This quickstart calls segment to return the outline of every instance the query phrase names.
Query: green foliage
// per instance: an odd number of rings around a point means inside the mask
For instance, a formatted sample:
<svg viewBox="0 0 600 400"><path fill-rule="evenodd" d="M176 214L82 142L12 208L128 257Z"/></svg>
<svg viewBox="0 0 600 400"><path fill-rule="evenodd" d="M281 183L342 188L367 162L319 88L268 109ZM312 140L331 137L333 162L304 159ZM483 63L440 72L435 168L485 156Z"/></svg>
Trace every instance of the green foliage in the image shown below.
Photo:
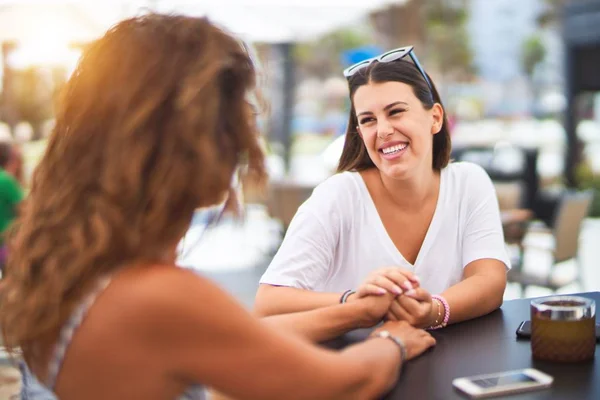
<svg viewBox="0 0 600 400"><path fill-rule="evenodd" d="M317 40L301 43L295 46L294 52L294 56L303 73L323 78L333 75L338 75L343 68L340 58L343 52L361 46L372 44L372 39L363 27L359 27L345 28L334 31L324 36Z"/></svg>
<svg viewBox="0 0 600 400"><path fill-rule="evenodd" d="M466 26L469 16L466 6L462 3L450 2L443 0L433 0L427 2L426 11L428 62L434 64L443 75L452 75L459 79L469 79L474 72L472 51L470 47L470 40Z"/></svg>
<svg viewBox="0 0 600 400"><path fill-rule="evenodd" d="M523 42L521 56L521 63L524 70L529 77L532 77L536 67L539 63L543 61L546 55L546 49L541 39L538 35L532 35Z"/></svg>
<svg viewBox="0 0 600 400"><path fill-rule="evenodd" d="M600 175L594 173L588 163L584 162L579 165L576 172L578 184L579 189L583 190L592 189L594 192L594 197L590 212L590 217L600 217Z"/></svg>

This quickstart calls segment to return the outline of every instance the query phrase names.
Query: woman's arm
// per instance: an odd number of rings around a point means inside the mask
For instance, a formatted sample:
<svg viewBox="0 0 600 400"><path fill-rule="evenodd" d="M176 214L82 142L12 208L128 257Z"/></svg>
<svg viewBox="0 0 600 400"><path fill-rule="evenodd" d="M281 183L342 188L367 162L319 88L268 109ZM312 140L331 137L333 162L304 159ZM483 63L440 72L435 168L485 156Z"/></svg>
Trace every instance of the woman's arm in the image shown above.
<svg viewBox="0 0 600 400"><path fill-rule="evenodd" d="M502 304L504 291L506 286L506 268L505 264L498 260L492 259L480 259L471 263L464 268L463 277L462 281L444 291L442 295L447 301L450 307L450 323L458 322L482 316L499 308Z"/></svg>
<svg viewBox="0 0 600 400"><path fill-rule="evenodd" d="M284 286L277 286L266 284L260 284L255 298L254 309L256 315L262 317L313 310L324 307L332 306L340 304L340 299L343 293L324 293Z"/></svg>
<svg viewBox="0 0 600 400"><path fill-rule="evenodd" d="M464 321L484 315L493 311L501 306L506 285L506 265L500 261L493 259L481 259L471 263L464 269L463 278L460 282L446 290L441 294L447 302L450 310L448 324ZM438 325L443 321L444 306L436 300L432 300L431 295L422 288L417 288L396 299L390 306L390 311L386 314L386 318L393 321L403 320L417 327L426 328Z"/></svg>
<svg viewBox="0 0 600 400"><path fill-rule="evenodd" d="M264 322L253 318L232 299L211 283L186 271L161 272L154 285L144 287L164 288L158 295L154 289L147 289L151 300L146 313L148 325L147 329L153 334L142 336L153 340L146 344L155 351L160 350L161 357L173 376L190 383L195 382L204 384L234 398L257 399L352 399L375 398L390 388L397 378L400 362L400 351L391 340L375 339L349 347L340 353L319 348L300 338L281 329L274 329ZM410 359L436 343L431 336L406 324L392 325L387 328L405 341Z"/></svg>
<svg viewBox="0 0 600 400"><path fill-rule="evenodd" d="M320 342L334 338L354 329L372 327L381 321L388 310L395 297L389 293L384 296L370 296L343 304L338 304L331 306L308 311L278 315L262 318L266 323L275 328L298 335L313 342Z"/></svg>
<svg viewBox="0 0 600 400"><path fill-rule="evenodd" d="M332 306L340 303L342 293L330 293L316 292L284 286L276 286L265 284L261 284L256 295L254 308L257 315L263 317L274 315L314 310L319 308ZM347 300L351 302L373 296L382 296L388 293L398 297L405 291L419 286L419 280L412 272L396 267L388 267L374 270Z"/></svg>
<svg viewBox="0 0 600 400"><path fill-rule="evenodd" d="M449 303L451 311L450 322L457 322L483 315L492 311L501 305L506 284L506 273L510 265L505 243L497 196L492 181L483 168L471 164L467 190L464 194L467 198L468 211L465 222L462 241L463 253L462 265L463 269L462 281L444 291L443 295Z"/></svg>

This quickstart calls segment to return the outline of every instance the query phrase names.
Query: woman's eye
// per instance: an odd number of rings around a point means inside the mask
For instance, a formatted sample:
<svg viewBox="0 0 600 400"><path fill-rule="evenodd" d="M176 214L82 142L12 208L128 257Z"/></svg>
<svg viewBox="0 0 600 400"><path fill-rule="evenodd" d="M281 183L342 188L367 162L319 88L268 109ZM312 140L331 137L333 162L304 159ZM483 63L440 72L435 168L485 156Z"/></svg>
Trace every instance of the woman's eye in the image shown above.
<svg viewBox="0 0 600 400"><path fill-rule="evenodd" d="M401 109L394 109L390 111L390 115L394 115L402 113L407 110Z"/></svg>
<svg viewBox="0 0 600 400"><path fill-rule="evenodd" d="M367 117L362 119L358 122L362 125L365 124L374 120L372 117Z"/></svg>

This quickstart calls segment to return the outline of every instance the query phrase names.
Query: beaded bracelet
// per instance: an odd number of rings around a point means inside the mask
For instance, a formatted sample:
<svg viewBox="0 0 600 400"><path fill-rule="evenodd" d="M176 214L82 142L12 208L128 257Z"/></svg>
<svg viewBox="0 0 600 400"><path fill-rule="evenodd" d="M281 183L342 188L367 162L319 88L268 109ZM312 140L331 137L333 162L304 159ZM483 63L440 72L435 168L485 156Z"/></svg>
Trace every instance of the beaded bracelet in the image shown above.
<svg viewBox="0 0 600 400"><path fill-rule="evenodd" d="M434 330L435 329L439 329L447 326L448 324L449 319L450 315L450 308L448 303L444 297L437 295L433 295L431 300L436 300L443 306L444 310L444 317L442 322L438 324L438 321L436 317L436 320L435 325L429 328L430 329ZM438 316L442 315L438 312Z"/></svg>
<svg viewBox="0 0 600 400"><path fill-rule="evenodd" d="M346 290L342 295L340 299L340 303L342 304L346 303L349 296L356 293L352 290Z"/></svg>

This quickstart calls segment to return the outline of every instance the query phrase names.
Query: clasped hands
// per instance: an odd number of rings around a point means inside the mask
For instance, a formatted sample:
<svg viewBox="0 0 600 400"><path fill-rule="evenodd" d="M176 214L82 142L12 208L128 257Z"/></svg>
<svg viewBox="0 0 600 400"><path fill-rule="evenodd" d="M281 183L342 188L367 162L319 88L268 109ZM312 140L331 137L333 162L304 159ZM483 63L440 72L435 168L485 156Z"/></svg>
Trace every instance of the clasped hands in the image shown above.
<svg viewBox="0 0 600 400"><path fill-rule="evenodd" d="M416 328L428 328L435 324L438 314L429 292L421 287L418 277L411 272L397 267L388 267L379 269L370 273L354 294L349 297L347 301L360 301L365 303L368 323L375 325L383 319L390 321L405 321Z"/></svg>

